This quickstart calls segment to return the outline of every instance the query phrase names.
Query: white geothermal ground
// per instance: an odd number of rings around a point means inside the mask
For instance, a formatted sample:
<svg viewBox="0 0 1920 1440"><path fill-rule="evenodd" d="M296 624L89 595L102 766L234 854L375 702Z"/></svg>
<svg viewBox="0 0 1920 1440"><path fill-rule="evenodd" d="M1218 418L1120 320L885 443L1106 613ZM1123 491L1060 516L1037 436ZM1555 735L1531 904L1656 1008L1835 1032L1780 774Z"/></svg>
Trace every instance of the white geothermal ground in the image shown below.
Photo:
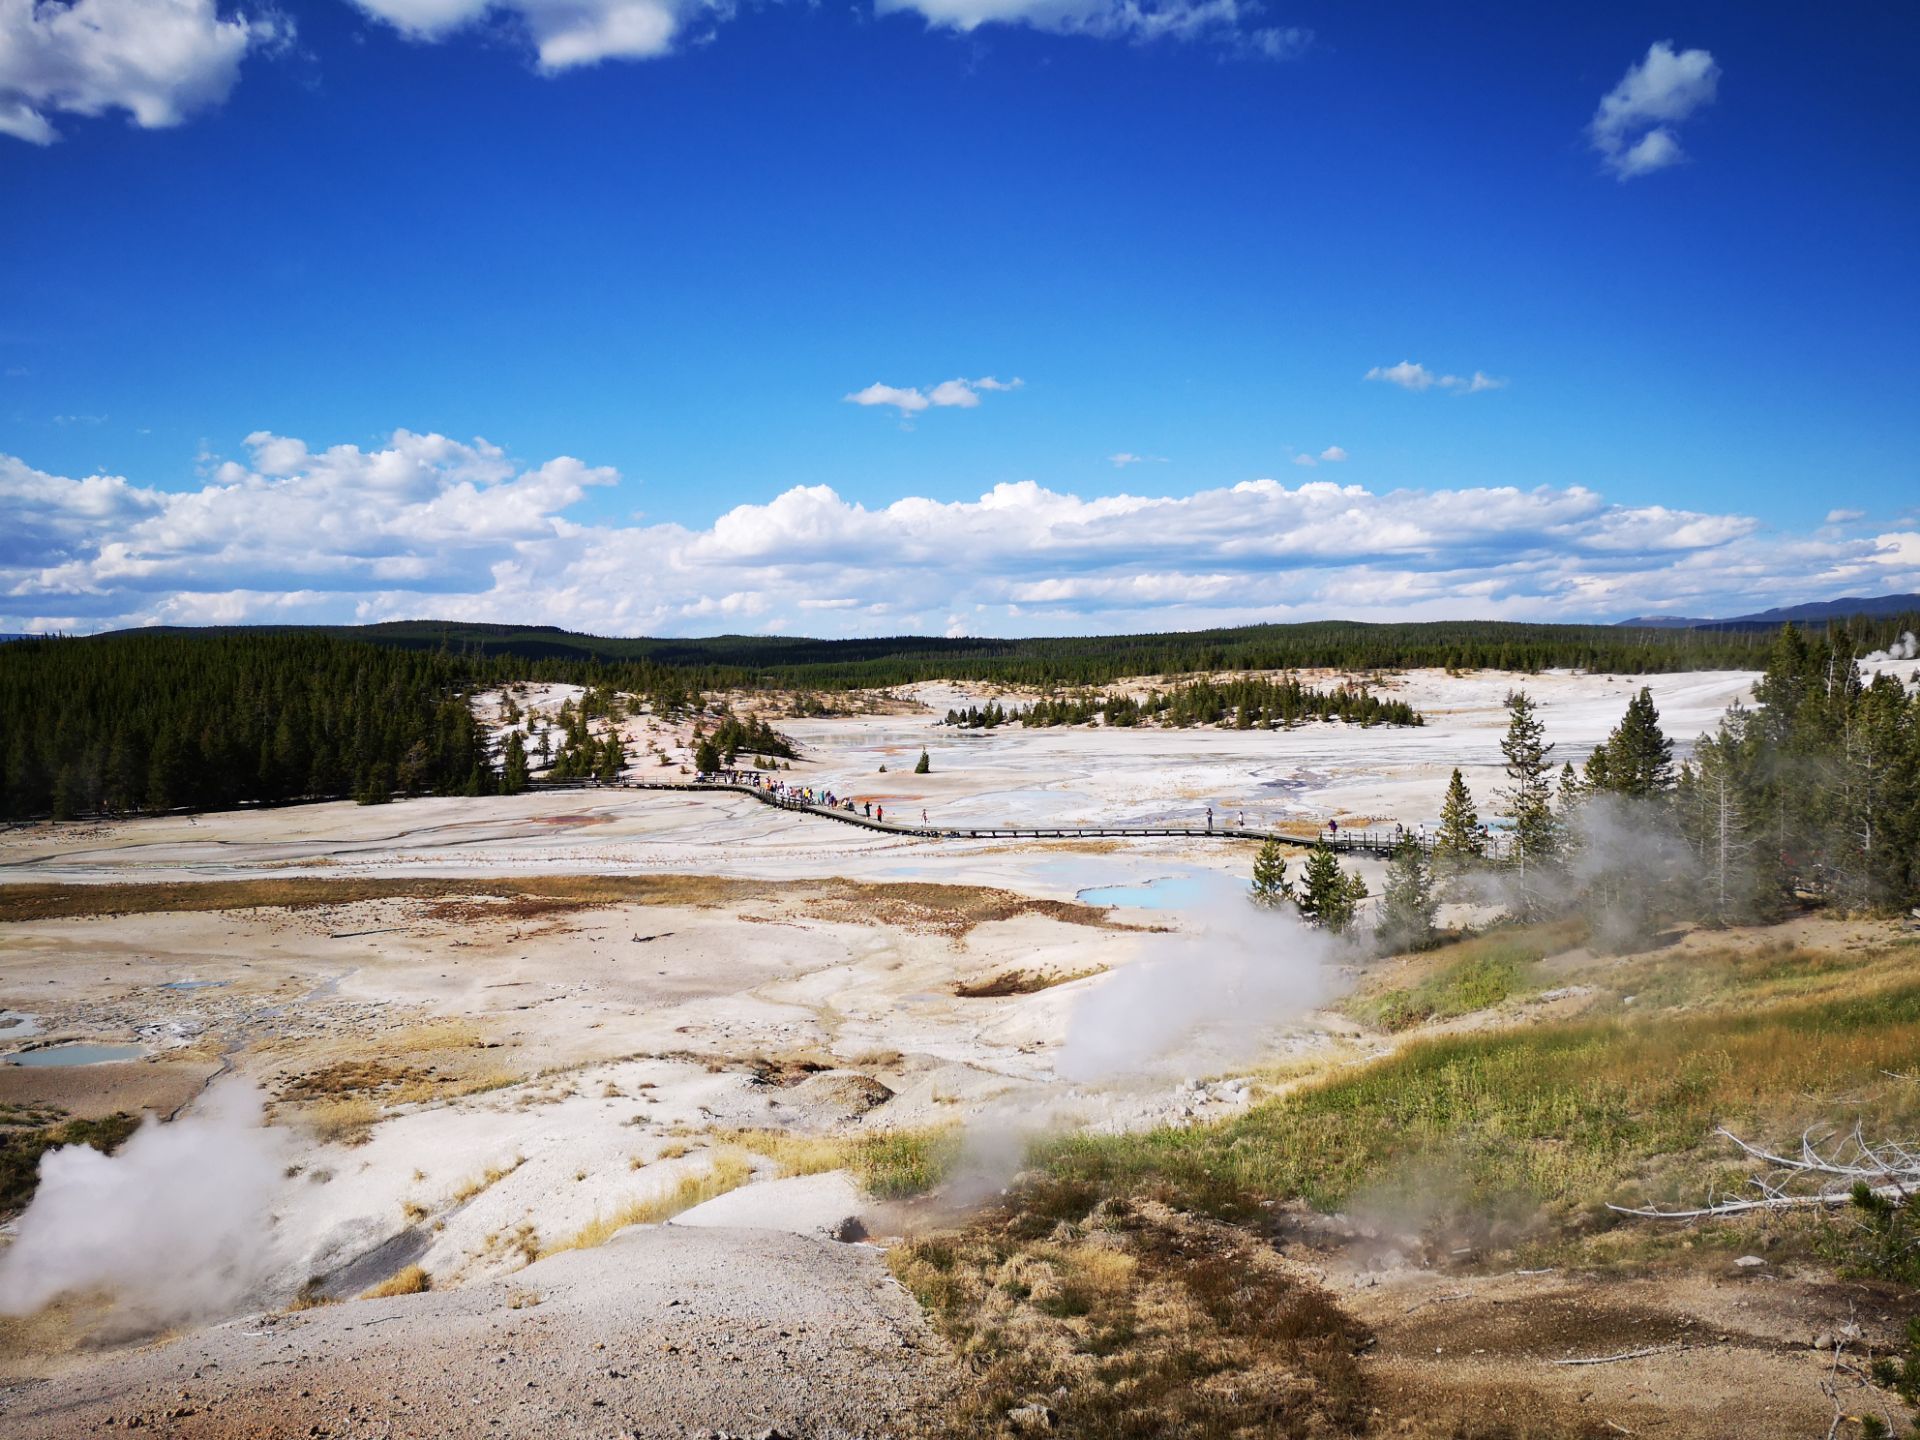
<svg viewBox="0 0 1920 1440"><path fill-rule="evenodd" d="M77 1434L219 1368L223 1389L197 1434L246 1434L243 1419L349 1405L354 1366L376 1390L409 1371L393 1344L413 1324L441 1327L450 1374L532 1364L506 1431L422 1399L415 1433L681 1433L679 1426L811 1425L820 1433L887 1433L884 1407L846 1410L824 1377L815 1409L780 1377L787 1362L848 1378L883 1373L902 1404L933 1383L909 1359L933 1343L870 1243L907 1223L840 1172L787 1180L733 1131L836 1137L962 1125L972 1157L946 1198L959 1202L1005 1181L1022 1132L1043 1126L1177 1124L1237 1108L1288 1058L1371 1043L1321 1006L1346 984L1347 957L1317 933L1239 902L1253 854L1243 840L981 843L901 838L771 809L741 795L585 790L6 829L0 854L0 1061L75 1043L140 1047L138 1056L85 1065L0 1064L0 1103L92 1115L145 1106L182 1113L106 1162L49 1180L0 1253L1 1340L0 1434ZM1211 805L1222 825L1432 824L1454 766L1492 814L1506 691L1520 683L1539 701L1556 757L1580 762L1646 682L1680 751L1751 690L1752 674L1461 676L1416 671L1390 683L1428 718L1420 729L1309 724L1291 731L1050 729L956 732L937 720L986 692L924 685L893 713L778 722L804 749L788 777L942 825L1199 821ZM331 901L37 912L29 903L46 886L218 882L393 882ZM559 1247L743 1156L753 1175L743 1189L590 1251ZM573 877L680 887L563 906L484 890L483 879ZM632 721L636 774L676 777L687 734ZM425 1269L431 1293L285 1311L296 1295L345 1300L411 1264ZM620 1316L640 1391L599 1380ZM1062 983L974 999L955 991L1017 970ZM297 1404L267 1366L324 1353L339 1364L299 1370ZM705 1345L716 1368L699 1382L658 1368ZM164 1325L179 1337L154 1349L113 1348ZM176 1194L183 1168L213 1182L206 1200ZM963 902L939 887L989 887L996 896Z"/></svg>

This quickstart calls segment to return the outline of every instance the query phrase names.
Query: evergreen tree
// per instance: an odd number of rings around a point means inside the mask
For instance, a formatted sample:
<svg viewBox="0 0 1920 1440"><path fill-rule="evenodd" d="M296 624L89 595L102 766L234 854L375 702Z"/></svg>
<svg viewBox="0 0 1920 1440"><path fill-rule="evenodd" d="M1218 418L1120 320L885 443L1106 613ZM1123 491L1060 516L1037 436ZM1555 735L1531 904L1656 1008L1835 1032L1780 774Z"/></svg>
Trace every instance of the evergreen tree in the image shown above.
<svg viewBox="0 0 1920 1440"><path fill-rule="evenodd" d="M711 737L703 737L696 748L695 761L695 769L703 773L716 773L722 768L719 749Z"/></svg>
<svg viewBox="0 0 1920 1440"><path fill-rule="evenodd" d="M1295 899L1294 889L1287 875L1287 862L1283 845L1276 840L1266 840L1254 857L1251 891L1255 902L1272 908Z"/></svg>
<svg viewBox="0 0 1920 1440"><path fill-rule="evenodd" d="M1586 766L1586 788L1643 800L1665 795L1674 785L1671 742L1663 733L1649 687L1644 687L1629 703L1622 720L1589 759Z"/></svg>
<svg viewBox="0 0 1920 1440"><path fill-rule="evenodd" d="M1512 861L1518 882L1518 908L1524 913L1539 913L1545 902L1543 869L1554 853L1556 835L1551 805L1550 756L1553 746L1544 740L1544 728L1533 702L1523 691L1513 691L1507 696L1508 728L1500 743L1509 785L1498 793L1505 806L1503 813L1512 823Z"/></svg>
<svg viewBox="0 0 1920 1440"><path fill-rule="evenodd" d="M1579 811L1591 792L1569 761L1561 767L1553 810L1554 852L1565 863L1572 863L1578 846L1580 833Z"/></svg>
<svg viewBox="0 0 1920 1440"><path fill-rule="evenodd" d="M1323 842L1314 847L1303 867L1302 881L1296 902L1303 918L1337 934L1345 932L1353 923L1358 902L1367 895L1366 886L1357 875L1349 875L1342 870L1332 849Z"/></svg>
<svg viewBox="0 0 1920 1440"><path fill-rule="evenodd" d="M930 773L930 757L924 747L914 768L914 774L925 774Z"/></svg>
<svg viewBox="0 0 1920 1440"><path fill-rule="evenodd" d="M1443 881L1455 880L1482 859L1484 849L1477 809L1460 770L1454 768L1443 803L1439 830L1434 844L1433 867L1436 876Z"/></svg>
<svg viewBox="0 0 1920 1440"><path fill-rule="evenodd" d="M1396 849L1391 861L1383 893L1382 913L1377 929L1382 940L1393 950L1420 949L1432 942L1438 905L1427 859L1420 846L1408 837Z"/></svg>
<svg viewBox="0 0 1920 1440"><path fill-rule="evenodd" d="M523 736L517 729L509 735L505 749L500 793L507 795L521 794L527 787L529 777L527 759Z"/></svg>
<svg viewBox="0 0 1920 1440"><path fill-rule="evenodd" d="M617 731L610 731L602 746L599 764L596 771L596 777L604 783L615 783L620 779L628 760L623 741Z"/></svg>

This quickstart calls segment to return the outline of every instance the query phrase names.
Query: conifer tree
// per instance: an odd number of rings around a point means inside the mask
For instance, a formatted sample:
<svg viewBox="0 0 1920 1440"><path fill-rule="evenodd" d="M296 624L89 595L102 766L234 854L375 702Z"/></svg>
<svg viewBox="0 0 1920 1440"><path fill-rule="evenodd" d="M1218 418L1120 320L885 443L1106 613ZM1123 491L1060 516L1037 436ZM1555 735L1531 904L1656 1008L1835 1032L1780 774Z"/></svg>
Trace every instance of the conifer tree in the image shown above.
<svg viewBox="0 0 1920 1440"><path fill-rule="evenodd" d="M717 773L721 768L721 757L718 748L710 737L703 736L696 748L695 761L695 769L703 773Z"/></svg>
<svg viewBox="0 0 1920 1440"><path fill-rule="evenodd" d="M1456 879L1468 870L1482 857L1484 848L1476 806L1460 770L1454 768L1443 803L1440 824L1434 847L1434 872L1443 881Z"/></svg>
<svg viewBox="0 0 1920 1440"><path fill-rule="evenodd" d="M1512 859L1518 882L1518 906L1524 913L1538 913L1544 906L1543 868L1552 856L1556 836L1551 804L1550 758L1554 746L1544 740L1544 726L1530 697L1520 690L1507 695L1508 729L1500 744L1509 785L1498 793L1505 806L1503 813L1512 823L1513 845Z"/></svg>
<svg viewBox="0 0 1920 1440"><path fill-rule="evenodd" d="M1662 730L1649 687L1645 687L1631 700L1621 721L1589 759L1585 768L1587 788L1644 800L1667 794L1674 785L1671 743Z"/></svg>
<svg viewBox="0 0 1920 1440"><path fill-rule="evenodd" d="M1366 886L1357 875L1349 875L1342 870L1331 848L1323 842L1314 847L1305 863L1296 903L1303 918L1335 933L1344 933L1353 923L1358 902L1367 895Z"/></svg>
<svg viewBox="0 0 1920 1440"><path fill-rule="evenodd" d="M1295 899L1293 886L1286 873L1287 865L1284 848L1279 841L1267 840L1261 846L1254 859L1251 889L1255 902L1268 907L1275 907Z"/></svg>
<svg viewBox="0 0 1920 1440"><path fill-rule="evenodd" d="M514 731L509 737L505 749L501 787L501 793L508 795L521 794L527 787L529 774L523 737L519 731Z"/></svg>
<svg viewBox="0 0 1920 1440"><path fill-rule="evenodd" d="M914 769L915 774L925 774L930 773L931 766L928 752L923 748Z"/></svg>
<svg viewBox="0 0 1920 1440"><path fill-rule="evenodd" d="M1438 904L1427 859L1420 846L1410 837L1403 840L1394 852L1384 887L1382 911L1378 932L1385 943L1395 950L1419 949L1432 942Z"/></svg>

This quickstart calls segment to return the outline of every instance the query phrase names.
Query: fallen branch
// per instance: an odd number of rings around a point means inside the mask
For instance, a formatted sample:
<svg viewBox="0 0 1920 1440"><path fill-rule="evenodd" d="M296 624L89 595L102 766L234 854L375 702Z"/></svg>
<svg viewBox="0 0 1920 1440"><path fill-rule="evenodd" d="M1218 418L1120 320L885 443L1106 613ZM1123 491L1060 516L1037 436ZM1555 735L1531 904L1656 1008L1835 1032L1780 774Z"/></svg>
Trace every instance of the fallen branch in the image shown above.
<svg viewBox="0 0 1920 1440"><path fill-rule="evenodd" d="M1681 1210L1608 1205L1613 1212L1643 1218L1685 1220L1736 1215L1756 1211L1846 1205L1862 1192L1874 1198L1903 1202L1920 1189L1920 1156L1897 1142L1869 1143L1857 1126L1847 1138L1815 1142L1811 1128L1803 1133L1798 1156L1783 1155L1750 1143L1723 1127L1715 1131L1747 1155L1772 1167L1768 1174L1751 1177L1748 1183L1760 1192L1757 1197L1710 1200L1705 1205ZM1812 1190L1789 1188L1812 1180ZM1819 1148L1828 1144L1831 1154Z"/></svg>
<svg viewBox="0 0 1920 1440"><path fill-rule="evenodd" d="M1657 1355L1681 1353L1688 1350L1704 1347L1684 1345L1667 1345L1650 1347L1604 1356L1570 1358L1550 1362L1557 1366L1588 1366L1609 1364Z"/></svg>

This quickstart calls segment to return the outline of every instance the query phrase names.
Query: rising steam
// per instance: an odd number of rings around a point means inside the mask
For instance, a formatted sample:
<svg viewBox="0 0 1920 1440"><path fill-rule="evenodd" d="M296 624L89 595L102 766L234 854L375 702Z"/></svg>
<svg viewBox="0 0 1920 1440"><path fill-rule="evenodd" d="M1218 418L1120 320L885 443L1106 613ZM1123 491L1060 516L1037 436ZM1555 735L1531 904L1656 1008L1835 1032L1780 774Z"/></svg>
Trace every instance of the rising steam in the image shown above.
<svg viewBox="0 0 1920 1440"><path fill-rule="evenodd" d="M123 1320L153 1327L231 1312L254 1292L266 1270L270 1233L269 1211L285 1165L279 1136L261 1127L262 1097L249 1083L231 1081L211 1089L194 1113L167 1125L148 1120L113 1157L84 1146L62 1147L42 1157L36 1197L17 1223L17 1239L0 1257L0 1314L27 1314L66 1294L110 1294Z"/></svg>
<svg viewBox="0 0 1920 1440"><path fill-rule="evenodd" d="M1868 665L1895 663L1920 659L1920 640L1912 631L1905 633L1886 650L1873 652L1864 656L1861 663Z"/></svg>
<svg viewBox="0 0 1920 1440"><path fill-rule="evenodd" d="M1290 910L1261 908L1252 903L1244 883L1219 876L1205 883L1194 921L1177 932L1148 938L1142 955L1089 989L1072 1013L1055 1069L1060 1078L1078 1083L1105 1082L1172 1069L1204 1074L1247 1060L1271 1040L1274 1026L1304 1014L1327 998L1338 941L1300 921Z"/></svg>

